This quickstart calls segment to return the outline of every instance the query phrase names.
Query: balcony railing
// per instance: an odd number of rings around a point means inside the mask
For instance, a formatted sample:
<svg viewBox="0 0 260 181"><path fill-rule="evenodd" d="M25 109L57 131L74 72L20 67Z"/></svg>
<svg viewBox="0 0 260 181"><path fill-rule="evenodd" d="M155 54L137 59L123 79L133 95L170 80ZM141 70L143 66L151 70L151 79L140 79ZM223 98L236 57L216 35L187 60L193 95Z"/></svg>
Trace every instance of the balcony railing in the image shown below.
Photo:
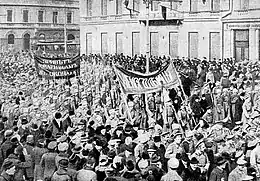
<svg viewBox="0 0 260 181"><path fill-rule="evenodd" d="M123 20L127 20L136 19L139 17L135 14L131 14L133 15L127 14L121 14L119 15L113 15L99 16L83 17L81 18L85 21L108 21Z"/></svg>

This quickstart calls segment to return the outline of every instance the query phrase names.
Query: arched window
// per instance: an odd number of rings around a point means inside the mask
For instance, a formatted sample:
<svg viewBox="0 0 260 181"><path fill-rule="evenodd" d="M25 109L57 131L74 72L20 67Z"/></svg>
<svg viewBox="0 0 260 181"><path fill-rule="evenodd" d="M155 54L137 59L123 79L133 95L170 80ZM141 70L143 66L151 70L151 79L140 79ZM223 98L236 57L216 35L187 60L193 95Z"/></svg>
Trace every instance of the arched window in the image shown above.
<svg viewBox="0 0 260 181"><path fill-rule="evenodd" d="M26 50L30 49L30 35L27 33L26 33L23 38L24 50Z"/></svg>
<svg viewBox="0 0 260 181"><path fill-rule="evenodd" d="M45 34L41 33L39 36L39 40L43 40L41 41L45 40Z"/></svg>
<svg viewBox="0 0 260 181"><path fill-rule="evenodd" d="M75 36L73 34L69 34L68 36L68 40L75 40Z"/></svg>
<svg viewBox="0 0 260 181"><path fill-rule="evenodd" d="M9 34L8 37L8 44L14 44L14 35L13 34Z"/></svg>

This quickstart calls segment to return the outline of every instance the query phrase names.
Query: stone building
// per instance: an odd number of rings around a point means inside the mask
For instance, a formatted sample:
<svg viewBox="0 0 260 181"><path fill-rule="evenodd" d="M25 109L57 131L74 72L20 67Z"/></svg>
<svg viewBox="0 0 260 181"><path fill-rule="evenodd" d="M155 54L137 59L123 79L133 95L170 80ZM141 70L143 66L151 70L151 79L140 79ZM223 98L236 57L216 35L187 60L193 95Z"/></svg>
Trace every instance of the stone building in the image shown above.
<svg viewBox="0 0 260 181"><path fill-rule="evenodd" d="M64 41L64 25L66 20L67 34L67 38L74 41L79 42L79 0L0 0L0 50L4 51L8 49L23 50L27 50L31 48L34 43L40 40L45 41Z"/></svg>
<svg viewBox="0 0 260 181"><path fill-rule="evenodd" d="M260 17L260 0L254 0L172 0L178 2L160 2L150 0L149 11L149 35L150 53L153 55L169 55L173 57L207 57L208 59L234 57L239 61L244 59L259 60L259 39ZM130 12L125 5L125 0L80 0L80 21L81 53L122 53L130 55L146 53L146 6L142 0L129 0Z"/></svg>

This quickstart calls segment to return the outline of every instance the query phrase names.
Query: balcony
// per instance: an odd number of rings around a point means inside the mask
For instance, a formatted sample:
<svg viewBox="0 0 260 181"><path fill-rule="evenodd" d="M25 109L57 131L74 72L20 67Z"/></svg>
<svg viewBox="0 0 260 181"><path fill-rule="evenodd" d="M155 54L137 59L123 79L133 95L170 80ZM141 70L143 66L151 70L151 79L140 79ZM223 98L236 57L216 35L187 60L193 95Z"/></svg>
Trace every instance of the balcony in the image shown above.
<svg viewBox="0 0 260 181"><path fill-rule="evenodd" d="M183 20L184 18L184 14L182 12L178 12L173 10L168 10L167 8L166 15L166 19L169 20ZM164 20L162 14L162 12L160 11L153 11L155 12L150 12L149 15L149 20ZM144 12L142 13L140 13L139 17L139 21L145 21L147 16L146 15Z"/></svg>
<svg viewBox="0 0 260 181"><path fill-rule="evenodd" d="M120 15L113 15L97 16L85 17L81 17L81 19L85 22L92 22L107 21L111 21L126 20L137 20L138 18L138 16L134 14L130 15L131 14L122 14Z"/></svg>

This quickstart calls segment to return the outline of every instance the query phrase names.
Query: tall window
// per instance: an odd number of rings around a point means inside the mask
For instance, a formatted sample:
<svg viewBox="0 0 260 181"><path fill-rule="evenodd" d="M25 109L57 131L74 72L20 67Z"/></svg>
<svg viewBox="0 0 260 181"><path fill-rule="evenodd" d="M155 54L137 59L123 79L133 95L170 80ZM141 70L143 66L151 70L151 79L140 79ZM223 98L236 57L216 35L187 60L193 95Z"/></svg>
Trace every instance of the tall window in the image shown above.
<svg viewBox="0 0 260 181"><path fill-rule="evenodd" d="M135 55L139 55L140 53L140 32L133 32L132 35L132 53L133 57Z"/></svg>
<svg viewBox="0 0 260 181"><path fill-rule="evenodd" d="M87 16L92 16L92 0L87 0Z"/></svg>
<svg viewBox="0 0 260 181"><path fill-rule="evenodd" d="M12 10L7 10L7 22L12 22L12 12L13 14Z"/></svg>
<svg viewBox="0 0 260 181"><path fill-rule="evenodd" d="M107 0L101 0L101 15L105 16L106 14L107 16Z"/></svg>
<svg viewBox="0 0 260 181"><path fill-rule="evenodd" d="M240 9L243 10L248 10L249 8L249 0L240 0Z"/></svg>
<svg viewBox="0 0 260 181"><path fill-rule="evenodd" d="M234 50L236 60L239 61L244 61L244 60L249 58L249 30L235 30L234 33L235 33L234 37L235 41L235 52Z"/></svg>
<svg viewBox="0 0 260 181"><path fill-rule="evenodd" d="M108 37L107 33L101 33L101 54L103 55L108 53Z"/></svg>
<svg viewBox="0 0 260 181"><path fill-rule="evenodd" d="M86 53L87 55L92 53L92 33L87 33L86 36Z"/></svg>
<svg viewBox="0 0 260 181"><path fill-rule="evenodd" d="M178 55L178 33L176 32L170 32L169 35L169 53L171 57L177 57Z"/></svg>
<svg viewBox="0 0 260 181"><path fill-rule="evenodd" d="M212 2L211 7L212 11L220 11L220 0L212 0Z"/></svg>
<svg viewBox="0 0 260 181"><path fill-rule="evenodd" d="M28 15L29 11L27 10L23 10L23 22L28 22Z"/></svg>
<svg viewBox="0 0 260 181"><path fill-rule="evenodd" d="M197 12L198 10L198 0L190 0L190 11L193 12Z"/></svg>
<svg viewBox="0 0 260 181"><path fill-rule="evenodd" d="M116 13L117 15L121 15L122 13L122 0L116 0Z"/></svg>
<svg viewBox="0 0 260 181"><path fill-rule="evenodd" d="M140 8L140 1L138 0L134 0L133 3L133 7L135 11L139 12Z"/></svg>
<svg viewBox="0 0 260 181"><path fill-rule="evenodd" d="M39 23L43 22L43 19L44 11L40 10L42 11L38 11L38 21Z"/></svg>
<svg viewBox="0 0 260 181"><path fill-rule="evenodd" d="M210 49L209 53L210 52L209 56L210 60L215 59L213 58L219 59L220 57L220 52L221 48L220 41L220 33L218 32L210 32Z"/></svg>
<svg viewBox="0 0 260 181"><path fill-rule="evenodd" d="M196 32L189 32L188 37L188 56L191 58L197 58L198 56L198 33Z"/></svg>
<svg viewBox="0 0 260 181"><path fill-rule="evenodd" d="M160 1L152 1L152 3L151 10L154 11L158 11L159 9L159 7Z"/></svg>
<svg viewBox="0 0 260 181"><path fill-rule="evenodd" d="M13 34L9 34L8 37L8 44L14 44L14 35Z"/></svg>
<svg viewBox="0 0 260 181"><path fill-rule="evenodd" d="M58 12L53 12L53 24L57 24L58 22Z"/></svg>
<svg viewBox="0 0 260 181"><path fill-rule="evenodd" d="M158 56L159 54L159 33L157 32L151 32L150 35L150 51L152 56Z"/></svg>
<svg viewBox="0 0 260 181"><path fill-rule="evenodd" d="M70 24L72 23L72 12L68 12L67 15L67 23Z"/></svg>
<svg viewBox="0 0 260 181"><path fill-rule="evenodd" d="M123 53L123 33L122 32L118 32L117 34L116 32L116 53L118 54Z"/></svg>

